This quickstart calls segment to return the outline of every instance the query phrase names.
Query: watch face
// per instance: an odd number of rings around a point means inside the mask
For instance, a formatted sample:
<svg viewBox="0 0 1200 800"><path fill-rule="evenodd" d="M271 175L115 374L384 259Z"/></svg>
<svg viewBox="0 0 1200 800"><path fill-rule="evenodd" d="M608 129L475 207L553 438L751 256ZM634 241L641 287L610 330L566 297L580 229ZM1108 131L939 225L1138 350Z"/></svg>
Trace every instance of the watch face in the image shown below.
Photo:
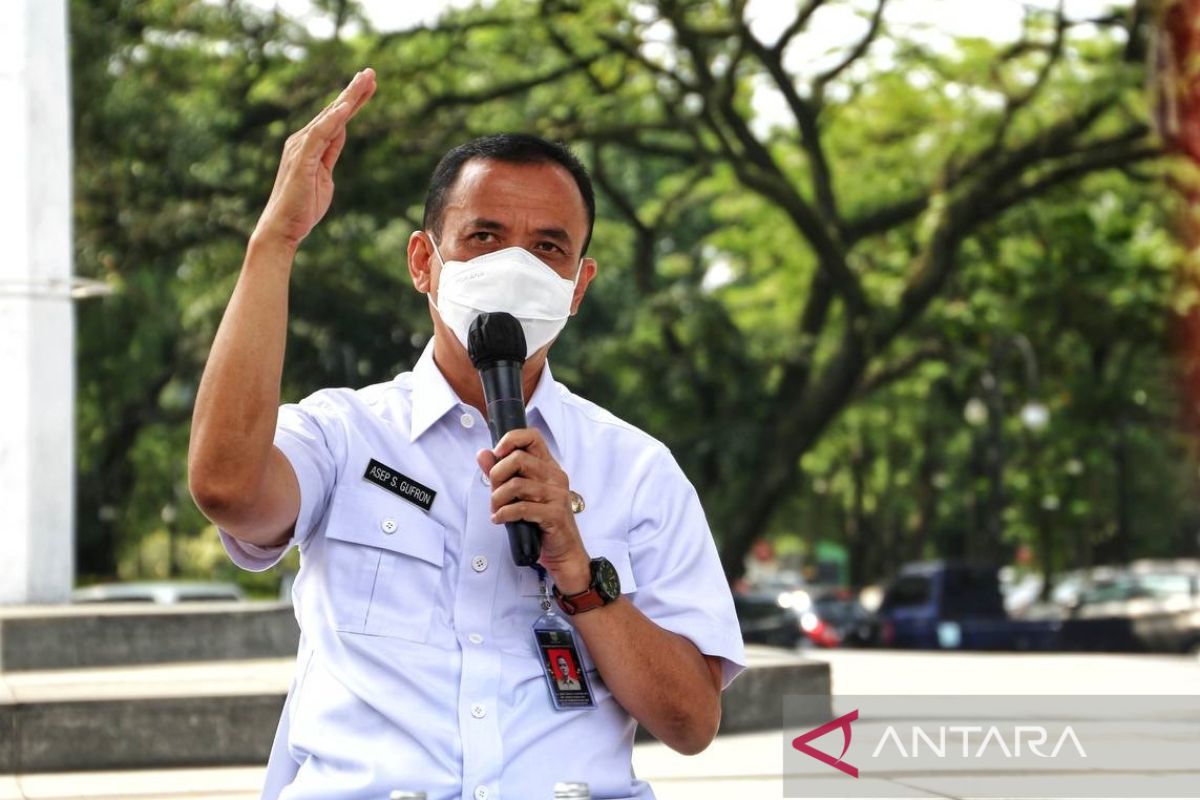
<svg viewBox="0 0 1200 800"><path fill-rule="evenodd" d="M610 562L604 558L594 559L594 568L593 573L595 577L594 585L608 603L620 596L620 582L618 573Z"/></svg>

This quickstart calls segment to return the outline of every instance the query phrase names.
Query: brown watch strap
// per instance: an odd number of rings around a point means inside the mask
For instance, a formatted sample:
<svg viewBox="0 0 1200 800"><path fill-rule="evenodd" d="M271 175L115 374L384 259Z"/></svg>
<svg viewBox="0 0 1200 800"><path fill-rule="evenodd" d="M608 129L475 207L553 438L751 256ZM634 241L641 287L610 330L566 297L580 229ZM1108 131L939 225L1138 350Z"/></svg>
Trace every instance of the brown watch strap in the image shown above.
<svg viewBox="0 0 1200 800"><path fill-rule="evenodd" d="M596 588L591 587L583 592L568 596L563 594L555 587L554 594L559 607L568 615L573 615L594 609L605 605L603 597Z"/></svg>

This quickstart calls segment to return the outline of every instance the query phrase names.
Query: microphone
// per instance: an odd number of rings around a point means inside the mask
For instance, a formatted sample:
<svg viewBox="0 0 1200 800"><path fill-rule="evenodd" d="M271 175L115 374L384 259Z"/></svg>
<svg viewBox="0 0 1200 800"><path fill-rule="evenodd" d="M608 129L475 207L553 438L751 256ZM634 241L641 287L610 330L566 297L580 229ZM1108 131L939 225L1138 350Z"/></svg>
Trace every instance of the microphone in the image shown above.
<svg viewBox="0 0 1200 800"><path fill-rule="evenodd" d="M512 315L504 312L486 312L478 315L470 326L468 334L468 355L481 377L493 447L510 430L527 427L522 381L522 369L526 355L526 340L520 324ZM540 556L542 533L536 524L522 520L506 524L511 555L518 567L533 566Z"/></svg>

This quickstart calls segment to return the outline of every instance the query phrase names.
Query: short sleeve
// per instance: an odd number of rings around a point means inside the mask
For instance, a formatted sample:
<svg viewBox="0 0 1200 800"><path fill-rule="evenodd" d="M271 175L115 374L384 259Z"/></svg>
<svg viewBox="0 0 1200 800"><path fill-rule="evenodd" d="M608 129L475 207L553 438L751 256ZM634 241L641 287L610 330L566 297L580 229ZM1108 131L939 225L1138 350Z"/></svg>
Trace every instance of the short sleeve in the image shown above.
<svg viewBox="0 0 1200 800"><path fill-rule="evenodd" d="M668 451L659 444L648 456L648 462L633 496L630 524L630 555L637 588L633 599L637 607L659 626L690 639L703 654L723 658L722 687L726 688L745 667L744 647L731 593L705 516L696 492Z"/></svg>
<svg viewBox="0 0 1200 800"><path fill-rule="evenodd" d="M292 539L277 547L267 548L240 541L222 529L218 531L225 550L235 564L249 571L265 571L279 562L293 546L303 545L324 516L337 479L345 438L340 416L322 391L298 403L280 406L273 444L284 454L294 471L300 488L300 507Z"/></svg>

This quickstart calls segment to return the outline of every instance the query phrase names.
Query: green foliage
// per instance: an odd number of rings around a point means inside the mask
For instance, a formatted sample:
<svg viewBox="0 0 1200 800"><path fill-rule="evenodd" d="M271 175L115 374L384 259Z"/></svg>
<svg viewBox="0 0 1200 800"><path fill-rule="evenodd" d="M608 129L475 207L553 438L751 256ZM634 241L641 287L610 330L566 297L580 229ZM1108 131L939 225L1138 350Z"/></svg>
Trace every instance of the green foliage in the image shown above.
<svg viewBox="0 0 1200 800"><path fill-rule="evenodd" d="M1020 44L967 39L945 48L882 24L838 73L821 77L800 57L826 48L801 28L783 58L739 23L740 3L507 0L450 12L428 30L373 32L353 3L320 3L333 37L240 2L75 0L71 4L78 271L116 290L79 308L79 564L85 575L233 572L213 551L214 534L186 497L184 469L190 408L203 364L287 134L303 125L351 73L368 63L377 70L381 93L353 123L331 212L301 248L294 275L284 397L291 401L327 385L366 385L412 366L431 332L425 301L409 284L403 248L419 221L426 179L441 153L472 135L523 129L572 142L592 168L601 200L593 246L600 276L554 352L557 377L668 443L703 495L732 578L753 537L764 534L845 542L860 581L884 575L901 559L962 552L1003 558L1022 541L1067 563L1181 551L1196 525L1195 478L1172 420L1176 399L1168 355L1173 266L1181 257L1169 234L1155 149L1145 124L1145 65L1129 51L1145 30L1060 24L1053 14L1030 13ZM1035 438L1021 426L1015 412L1034 396L1050 408L1051 424ZM963 421L963 408L973 396L992 404L992 422L976 429ZM1037 360L1035 387L1012 343L1025 340ZM821 65L855 54L839 45Z"/></svg>

